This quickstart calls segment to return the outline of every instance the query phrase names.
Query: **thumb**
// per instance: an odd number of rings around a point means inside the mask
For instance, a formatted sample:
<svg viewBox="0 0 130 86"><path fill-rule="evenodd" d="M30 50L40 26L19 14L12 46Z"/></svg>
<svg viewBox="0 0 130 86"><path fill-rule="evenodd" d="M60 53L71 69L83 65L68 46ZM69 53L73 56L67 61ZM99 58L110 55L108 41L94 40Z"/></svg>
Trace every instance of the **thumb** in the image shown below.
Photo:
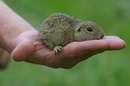
<svg viewBox="0 0 130 86"><path fill-rule="evenodd" d="M32 42L26 39L24 40L23 40L19 43L18 43L12 52L11 55L15 61L23 61L24 60L32 54L34 50L34 47Z"/></svg>

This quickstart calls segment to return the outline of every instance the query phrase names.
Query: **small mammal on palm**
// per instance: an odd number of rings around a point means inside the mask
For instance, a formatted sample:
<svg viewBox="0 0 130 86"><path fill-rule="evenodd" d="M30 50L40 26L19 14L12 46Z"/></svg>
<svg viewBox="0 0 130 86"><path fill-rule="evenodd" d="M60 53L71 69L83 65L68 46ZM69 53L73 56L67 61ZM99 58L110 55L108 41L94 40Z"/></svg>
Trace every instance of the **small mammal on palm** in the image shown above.
<svg viewBox="0 0 130 86"><path fill-rule="evenodd" d="M41 24L39 30L39 37L41 40L47 47L48 48L52 50L54 50L55 54L56 54L63 49L64 46L71 42L77 41L94 40L100 39L104 37L104 33L98 24L94 23L95 22L87 21L83 22L71 16L61 13L55 13L45 19Z"/></svg>

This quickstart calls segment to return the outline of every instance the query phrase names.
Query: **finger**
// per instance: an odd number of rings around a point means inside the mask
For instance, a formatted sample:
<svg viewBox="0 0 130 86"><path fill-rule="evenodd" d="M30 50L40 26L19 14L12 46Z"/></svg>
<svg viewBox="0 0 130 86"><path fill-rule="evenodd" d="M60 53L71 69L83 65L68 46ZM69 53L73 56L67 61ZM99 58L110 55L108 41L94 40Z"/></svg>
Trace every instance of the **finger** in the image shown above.
<svg viewBox="0 0 130 86"><path fill-rule="evenodd" d="M30 56L33 52L34 51L34 47L31 41L24 39L26 40L21 41L23 42L18 43L14 50L12 51L11 55L15 61L21 61L25 59Z"/></svg>
<svg viewBox="0 0 130 86"><path fill-rule="evenodd" d="M69 52L68 52L67 51L67 48L65 52L70 53L71 50L72 55L71 53L71 60L70 64L72 68L73 65L75 65L81 61L82 61L94 55L102 52L106 50L116 50L121 49L125 47L125 42L118 37L116 36L105 36L107 37L103 37L105 38L101 40L94 40L81 42L77 42L70 44L72 46L65 47L70 49L68 49L69 51Z"/></svg>
<svg viewBox="0 0 130 86"><path fill-rule="evenodd" d="M74 53L72 54L80 53L78 54L83 53L84 53L88 51L99 50L116 50L123 49L125 46L125 42L118 37L114 36L107 36L102 39L100 40L92 40L80 42L73 42L64 47L64 51L68 53Z"/></svg>
<svg viewBox="0 0 130 86"><path fill-rule="evenodd" d="M81 56L78 57L80 58L73 59L74 64L75 63L78 63L85 60L94 55L104 52L104 50L98 50L100 51L95 51L88 53L90 54L85 54Z"/></svg>
<svg viewBox="0 0 130 86"><path fill-rule="evenodd" d="M105 36L103 40L104 41L105 41L108 47L108 50L119 50L125 48L126 44L123 40L116 36Z"/></svg>

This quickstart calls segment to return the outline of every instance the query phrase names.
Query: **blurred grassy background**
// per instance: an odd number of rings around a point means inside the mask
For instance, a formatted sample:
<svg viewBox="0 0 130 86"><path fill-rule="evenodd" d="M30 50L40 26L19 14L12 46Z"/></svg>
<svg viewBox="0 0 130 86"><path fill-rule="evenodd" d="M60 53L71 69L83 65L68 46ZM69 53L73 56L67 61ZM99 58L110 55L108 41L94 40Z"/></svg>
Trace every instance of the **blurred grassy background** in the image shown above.
<svg viewBox="0 0 130 86"><path fill-rule="evenodd" d="M129 37L130 31L130 0L4 0L10 7L25 19L36 28L40 25L41 21L49 15L56 12L62 12L71 15L75 16L80 19L84 21L88 20L97 22L103 29L107 35L116 35L120 37L126 41L127 45L128 46L124 49L119 51L113 51L105 52L101 54L94 56L85 61L82 62L73 68L68 70L62 69L54 69L39 65L32 64L23 62L16 62L12 61L7 69L3 71L0 71L0 86L130 86L130 57L128 53L130 52L130 35Z"/></svg>

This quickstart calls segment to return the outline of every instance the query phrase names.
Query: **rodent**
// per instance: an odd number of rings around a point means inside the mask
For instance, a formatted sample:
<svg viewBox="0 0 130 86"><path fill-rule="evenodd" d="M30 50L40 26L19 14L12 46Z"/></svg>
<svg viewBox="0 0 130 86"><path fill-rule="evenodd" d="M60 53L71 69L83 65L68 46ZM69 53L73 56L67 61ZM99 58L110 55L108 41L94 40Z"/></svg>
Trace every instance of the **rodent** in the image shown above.
<svg viewBox="0 0 130 86"><path fill-rule="evenodd" d="M89 21L83 22L78 19L74 18L76 17L71 16L61 13L55 13L51 15L44 20L41 24L39 30L39 37L41 40L46 46L48 48L52 50L54 50L55 54L56 54L63 49L64 46L71 42L77 41L81 41L90 40L100 39L104 37L104 33L102 29L101 29L99 25L94 22Z"/></svg>

